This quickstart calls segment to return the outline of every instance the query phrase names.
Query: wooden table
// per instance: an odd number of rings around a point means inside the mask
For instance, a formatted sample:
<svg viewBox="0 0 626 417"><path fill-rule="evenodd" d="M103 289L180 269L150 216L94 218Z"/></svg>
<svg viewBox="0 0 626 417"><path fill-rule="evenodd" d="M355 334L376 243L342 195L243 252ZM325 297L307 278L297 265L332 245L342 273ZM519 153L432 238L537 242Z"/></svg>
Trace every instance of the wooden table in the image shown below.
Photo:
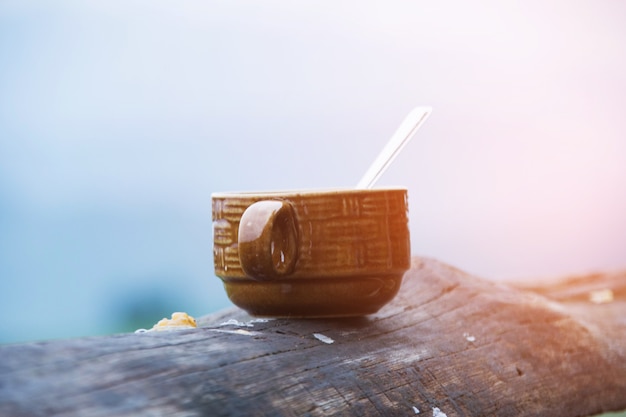
<svg viewBox="0 0 626 417"><path fill-rule="evenodd" d="M54 415L103 416L121 415L224 416L397 416L423 415L430 416L581 416L626 409L626 271L577 277L556 283L524 284L528 288L486 281L431 259L415 258L397 298L375 315L363 318L323 320L255 320L236 308L199 318L199 329L109 336L0 346L0 416L49 416Z"/></svg>

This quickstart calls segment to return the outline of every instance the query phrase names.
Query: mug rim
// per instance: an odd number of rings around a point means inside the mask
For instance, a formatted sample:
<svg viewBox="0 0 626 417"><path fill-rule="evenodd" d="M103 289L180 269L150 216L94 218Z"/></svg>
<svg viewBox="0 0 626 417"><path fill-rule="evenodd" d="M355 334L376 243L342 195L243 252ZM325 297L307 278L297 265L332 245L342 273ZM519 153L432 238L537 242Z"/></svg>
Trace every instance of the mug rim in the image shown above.
<svg viewBox="0 0 626 417"><path fill-rule="evenodd" d="M330 195L343 194L350 194L369 193L395 191L408 191L407 187L399 186L382 186L369 189L361 189L345 187L319 188L308 188L298 189L276 190L254 191L237 191L215 192L211 194L211 198L221 198L239 196L251 197L252 196L260 196L264 197L269 196L315 195L326 194Z"/></svg>

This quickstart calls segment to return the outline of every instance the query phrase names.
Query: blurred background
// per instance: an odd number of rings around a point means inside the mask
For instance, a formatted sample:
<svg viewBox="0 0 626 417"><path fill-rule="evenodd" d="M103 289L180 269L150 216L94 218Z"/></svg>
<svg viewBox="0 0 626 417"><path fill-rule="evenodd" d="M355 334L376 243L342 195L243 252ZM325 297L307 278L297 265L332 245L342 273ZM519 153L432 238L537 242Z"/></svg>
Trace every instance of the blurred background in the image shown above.
<svg viewBox="0 0 626 417"><path fill-rule="evenodd" d="M432 116L378 184L408 186L413 254L433 257L490 280L508 280L626 268L626 3L614 1L391 1L387 2L307 1L216 1L60 0L56 2L5 0L0 5L0 343L104 334L148 327L177 310L200 316L230 305L212 267L211 193L217 191L354 186L407 113L416 105L432 105Z"/></svg>

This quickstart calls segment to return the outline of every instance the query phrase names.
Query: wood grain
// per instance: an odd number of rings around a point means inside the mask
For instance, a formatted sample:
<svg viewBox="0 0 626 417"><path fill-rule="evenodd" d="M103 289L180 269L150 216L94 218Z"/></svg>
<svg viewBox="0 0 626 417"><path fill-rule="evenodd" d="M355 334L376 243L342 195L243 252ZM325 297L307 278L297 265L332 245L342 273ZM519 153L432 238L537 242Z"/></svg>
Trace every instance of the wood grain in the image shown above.
<svg viewBox="0 0 626 417"><path fill-rule="evenodd" d="M378 416L440 415L453 416L581 416L626 409L626 272L579 277L563 285L533 286L533 291L483 280L431 259L415 259L397 298L373 317L338 320L254 320L235 308L199 319L199 329L43 342L0 346L0 416L39 416L62 415L93 416L127 415L220 416ZM598 305L587 301L590 290L612 289L614 300Z"/></svg>

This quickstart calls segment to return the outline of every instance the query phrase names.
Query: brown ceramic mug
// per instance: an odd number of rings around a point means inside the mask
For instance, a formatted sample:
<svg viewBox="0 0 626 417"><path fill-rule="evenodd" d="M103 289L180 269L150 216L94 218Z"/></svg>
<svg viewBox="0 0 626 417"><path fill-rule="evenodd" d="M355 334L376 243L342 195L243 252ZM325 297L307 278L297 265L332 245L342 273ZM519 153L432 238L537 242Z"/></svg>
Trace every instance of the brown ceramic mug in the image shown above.
<svg viewBox="0 0 626 417"><path fill-rule="evenodd" d="M226 292L233 303L255 316L282 317L324 317L364 315L376 312L396 295L405 271L410 267L410 245L408 219L407 190L400 188L378 188L368 190L344 189L313 191L234 193L216 193L212 194L214 259L215 272L223 281Z"/></svg>

